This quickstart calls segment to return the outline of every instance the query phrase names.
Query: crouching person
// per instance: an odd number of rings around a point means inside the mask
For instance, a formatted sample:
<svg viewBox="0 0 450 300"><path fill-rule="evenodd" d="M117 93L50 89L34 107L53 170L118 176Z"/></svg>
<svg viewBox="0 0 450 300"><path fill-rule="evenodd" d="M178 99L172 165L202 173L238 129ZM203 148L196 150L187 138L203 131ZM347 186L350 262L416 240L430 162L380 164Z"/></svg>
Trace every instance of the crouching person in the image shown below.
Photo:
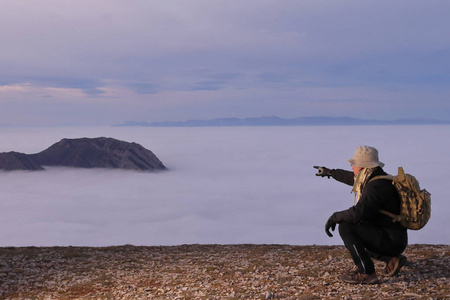
<svg viewBox="0 0 450 300"><path fill-rule="evenodd" d="M352 191L355 195L355 204L348 209L333 213L326 223L325 230L328 236L332 237L330 229L334 231L337 223L340 235L356 266L353 270L341 275L341 279L345 282L355 284L372 284L379 283L372 258L386 262L386 266L381 275L386 276L395 276L405 264L407 259L402 254L407 245L407 229L392 221L392 218L379 212L380 209L396 214L400 212L401 201L397 191L389 180L376 180L370 181L370 179L380 175L386 175L382 168L384 164L378 160L378 152L374 147L361 146L356 149L353 157L348 160L352 166L353 172L340 169L331 169L315 166L314 168L318 169L317 176L332 178L353 187Z"/></svg>

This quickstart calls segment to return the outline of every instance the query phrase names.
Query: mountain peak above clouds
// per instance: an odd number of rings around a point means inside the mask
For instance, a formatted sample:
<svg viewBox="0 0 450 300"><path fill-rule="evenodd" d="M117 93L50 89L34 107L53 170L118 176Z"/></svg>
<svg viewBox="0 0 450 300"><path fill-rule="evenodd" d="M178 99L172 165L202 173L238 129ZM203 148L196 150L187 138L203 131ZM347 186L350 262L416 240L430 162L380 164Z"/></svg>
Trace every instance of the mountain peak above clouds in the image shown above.
<svg viewBox="0 0 450 300"><path fill-rule="evenodd" d="M0 169L9 170L25 169L30 170L42 170L44 166L62 166L86 168L107 168L151 171L167 169L162 162L151 151L136 143L131 143L111 138L101 137L96 138L90 138L64 139L54 144L45 150L35 154L26 154L14 152L14 155L6 153L0 154ZM21 159L25 163L19 164L17 163L11 164L11 156L17 160Z"/></svg>

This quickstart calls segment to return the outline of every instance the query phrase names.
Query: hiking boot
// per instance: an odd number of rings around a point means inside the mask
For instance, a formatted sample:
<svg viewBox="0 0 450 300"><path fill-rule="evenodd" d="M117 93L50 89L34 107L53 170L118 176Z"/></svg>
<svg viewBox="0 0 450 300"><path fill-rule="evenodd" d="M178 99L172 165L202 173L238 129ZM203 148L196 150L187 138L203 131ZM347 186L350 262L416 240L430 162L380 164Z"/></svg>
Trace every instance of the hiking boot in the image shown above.
<svg viewBox="0 0 450 300"><path fill-rule="evenodd" d="M406 264L407 260L407 258L406 257L402 255L397 255L399 256L394 257L387 263L383 273L381 274L384 276L390 277L398 274L401 268L402 267Z"/></svg>
<svg viewBox="0 0 450 300"><path fill-rule="evenodd" d="M346 273L341 275L341 280L347 283L354 284L376 284L379 282L376 273L370 274L365 274L358 272L349 272L351 273Z"/></svg>
<svg viewBox="0 0 450 300"><path fill-rule="evenodd" d="M350 269L349 270L347 273L348 274L352 274L359 273L359 268L356 266L355 266Z"/></svg>

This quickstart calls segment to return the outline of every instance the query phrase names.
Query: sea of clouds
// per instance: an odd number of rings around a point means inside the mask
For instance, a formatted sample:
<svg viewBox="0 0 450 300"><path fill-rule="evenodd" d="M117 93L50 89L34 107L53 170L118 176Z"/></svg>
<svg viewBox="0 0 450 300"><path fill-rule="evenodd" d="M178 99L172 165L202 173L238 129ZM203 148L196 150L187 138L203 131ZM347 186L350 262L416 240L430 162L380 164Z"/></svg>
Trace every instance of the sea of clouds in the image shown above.
<svg viewBox="0 0 450 300"><path fill-rule="evenodd" d="M129 244L139 245L220 244L253 243L258 244L329 245L342 244L338 234L331 238L324 233L324 223L334 211L345 209L353 205L352 188L331 179L316 177L313 165L322 165L332 168L351 169L347 159L351 157L356 147L363 144L376 147L388 173L395 174L398 166L403 166L405 171L416 176L432 195L432 217L428 225L420 231L409 231L409 243L450 244L449 221L448 179L450 126L306 126L302 127L219 127L197 128L105 127L0 128L0 152L15 151L30 153L40 152L63 138L94 137L104 136L138 143L153 151L167 167L167 171L153 173L118 170L47 167L45 171L26 171L0 172L0 246L103 246Z"/></svg>

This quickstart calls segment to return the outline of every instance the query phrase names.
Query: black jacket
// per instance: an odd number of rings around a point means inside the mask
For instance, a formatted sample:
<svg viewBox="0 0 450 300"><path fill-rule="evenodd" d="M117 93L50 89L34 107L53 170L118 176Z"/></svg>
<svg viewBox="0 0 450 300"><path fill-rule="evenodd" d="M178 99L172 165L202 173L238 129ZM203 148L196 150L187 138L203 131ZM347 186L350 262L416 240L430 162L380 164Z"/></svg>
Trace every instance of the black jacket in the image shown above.
<svg viewBox="0 0 450 300"><path fill-rule="evenodd" d="M334 222L339 223L345 222L352 223L364 222L388 229L394 229L407 232L405 231L407 230L398 223L394 223L391 217L384 215L378 211L382 209L395 214L399 214L401 205L398 193L390 180L382 179L379 179L368 182L364 188L360 199L356 205L349 208L349 209L334 213L331 218ZM353 186L354 182L354 174L353 172L340 169L335 169L331 171L332 177L336 180L344 183ZM382 168L378 166L372 174L370 178L381 175L386 175Z"/></svg>

